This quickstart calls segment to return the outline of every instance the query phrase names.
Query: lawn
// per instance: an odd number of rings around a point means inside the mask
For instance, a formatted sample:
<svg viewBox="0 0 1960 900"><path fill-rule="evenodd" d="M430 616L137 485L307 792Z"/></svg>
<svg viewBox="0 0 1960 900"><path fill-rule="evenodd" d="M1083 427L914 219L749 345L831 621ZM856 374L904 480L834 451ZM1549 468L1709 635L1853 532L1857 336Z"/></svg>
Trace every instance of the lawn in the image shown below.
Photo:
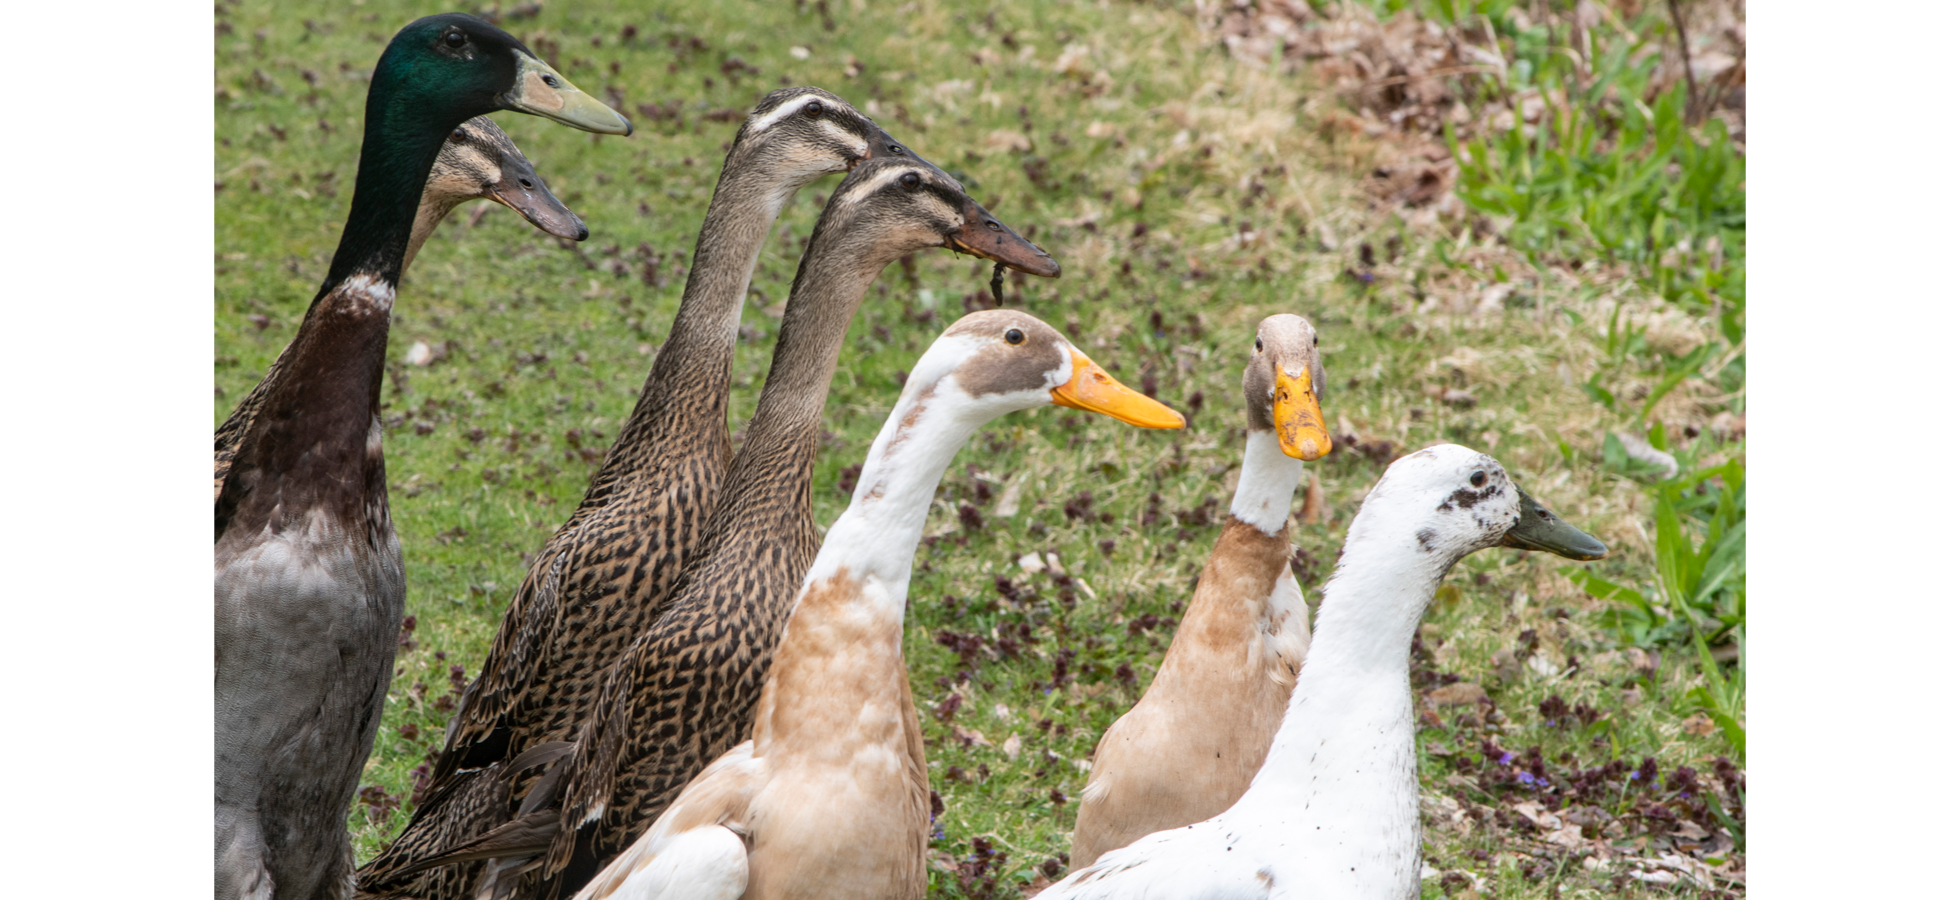
<svg viewBox="0 0 1960 900"><path fill-rule="evenodd" d="M1062 262L1059 280L1010 278L1006 300L1060 327L1116 376L1188 414L1188 431L1146 432L1060 408L1012 415L975 438L942 482L912 586L906 648L939 800L932 897L1012 897L1059 871L1095 739L1147 687L1228 506L1242 444L1241 373L1254 324L1276 311L1307 315L1321 330L1338 453L1308 466L1324 497L1317 520L1296 525L1296 570L1313 605L1360 499L1395 455L1445 440L1492 453L1536 497L1613 548L1580 576L1565 560L1492 549L1459 564L1432 605L1412 661L1425 818L1426 896L1743 892L1742 467L1745 427L1740 139L1678 119L1726 120L1705 74L1687 111L1666 71L1675 46L1665 4L1611 3L1610 22L1579 22L1567 4L1398 4L1293 15L1295 32L1396 34L1485 35L1488 76L1424 80L1343 70L1340 48L1270 40L1231 4L835 0L830 3L550 3L496 9L502 25L640 129L629 139L590 136L519 114L496 117L592 235L565 244L482 202L458 209L424 248L400 290L383 393L390 494L409 572L408 616L385 721L351 818L365 860L408 820L415 784L532 554L571 511L623 420L672 317L725 145L753 100L778 85L817 84L852 101ZM251 0L217 4L215 426L291 338L335 247L356 172L366 74L396 28L441 6L362 0L297 13ZM964 310L988 304L986 265L937 251L887 269L858 315L832 388L816 482L817 521L828 522L848 503L846 468L861 459L915 357ZM738 438L756 402L802 243L836 178L804 190L762 252L736 358L731 426ZM1713 42L1708 4L1690 4L1690 37ZM1586 24L1584 54L1555 52Z"/></svg>

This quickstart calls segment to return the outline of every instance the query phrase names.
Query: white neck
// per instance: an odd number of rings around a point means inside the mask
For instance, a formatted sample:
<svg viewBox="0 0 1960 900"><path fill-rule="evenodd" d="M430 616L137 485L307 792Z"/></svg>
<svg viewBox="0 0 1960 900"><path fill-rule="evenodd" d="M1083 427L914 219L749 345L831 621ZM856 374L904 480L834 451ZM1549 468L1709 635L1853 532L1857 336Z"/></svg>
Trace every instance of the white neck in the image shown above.
<svg viewBox="0 0 1960 900"><path fill-rule="evenodd" d="M1278 532L1284 525L1290 512L1293 492L1302 474L1303 461L1286 455L1281 449L1275 431L1268 429L1248 429L1240 477L1230 510L1233 515L1268 535Z"/></svg>
<svg viewBox="0 0 1960 900"><path fill-rule="evenodd" d="M1327 585L1307 658L1265 763L1240 802L1228 815L1252 818L1311 842L1337 827L1343 834L1385 835L1393 845L1365 858L1330 844L1335 872L1357 866L1374 871L1358 873L1366 882L1414 885L1420 838L1415 779L1414 728L1407 670L1410 641L1444 573L1454 561L1420 547L1415 528L1365 504L1352 523L1337 570Z"/></svg>
<svg viewBox="0 0 1960 900"><path fill-rule="evenodd" d="M902 611L914 556L939 480L959 449L986 419L959 408L953 397L935 396L934 385L916 385L905 391L870 448L850 505L831 526L810 570L812 579L827 579L843 568L862 579L884 583L886 590L865 593L893 599Z"/></svg>

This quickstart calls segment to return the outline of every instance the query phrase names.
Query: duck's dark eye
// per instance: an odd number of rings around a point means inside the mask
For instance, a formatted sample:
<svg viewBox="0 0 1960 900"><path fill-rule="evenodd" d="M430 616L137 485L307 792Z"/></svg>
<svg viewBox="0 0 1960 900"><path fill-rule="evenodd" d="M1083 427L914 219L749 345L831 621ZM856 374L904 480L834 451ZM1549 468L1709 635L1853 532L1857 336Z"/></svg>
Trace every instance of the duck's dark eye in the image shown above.
<svg viewBox="0 0 1960 900"><path fill-rule="evenodd" d="M445 34L444 39L445 43L451 48L461 48L466 44L467 40L466 36L458 31L452 31Z"/></svg>
<svg viewBox="0 0 1960 900"><path fill-rule="evenodd" d="M453 131L449 137L449 140L453 142L462 142L465 138L465 134L462 128L459 127Z"/></svg>
<svg viewBox="0 0 1960 900"><path fill-rule="evenodd" d="M557 88L561 85L559 79L554 76L546 73L542 78L543 83L552 88Z"/></svg>
<svg viewBox="0 0 1960 900"><path fill-rule="evenodd" d="M823 111L822 105L816 101L809 101L803 108L803 113L808 117L815 118L821 115Z"/></svg>
<svg viewBox="0 0 1960 900"><path fill-rule="evenodd" d="M902 186L908 190L916 190L921 186L922 182L918 174L914 172L906 172L901 176L899 180Z"/></svg>
<svg viewBox="0 0 1960 900"><path fill-rule="evenodd" d="M1317 348L1318 344L1318 337L1316 333L1312 338L1312 346Z"/></svg>
<svg viewBox="0 0 1960 900"><path fill-rule="evenodd" d="M997 222L989 219L986 223L987 228L992 231L998 232L1002 230L1002 226Z"/></svg>
<svg viewBox="0 0 1960 900"><path fill-rule="evenodd" d="M900 145L894 143L889 146L888 149L891 153L897 154L901 154L904 152L904 148Z"/></svg>
<svg viewBox="0 0 1960 900"><path fill-rule="evenodd" d="M1004 336L1005 341L1011 345L1019 345L1024 341L1025 337L1024 333L1018 329L1009 329Z"/></svg>
<svg viewBox="0 0 1960 900"><path fill-rule="evenodd" d="M1487 478L1486 473L1481 470L1477 470L1471 475L1469 480L1472 486L1481 487L1486 484Z"/></svg>
<svg viewBox="0 0 1960 900"><path fill-rule="evenodd" d="M1263 339L1255 338L1255 352L1263 352Z"/></svg>

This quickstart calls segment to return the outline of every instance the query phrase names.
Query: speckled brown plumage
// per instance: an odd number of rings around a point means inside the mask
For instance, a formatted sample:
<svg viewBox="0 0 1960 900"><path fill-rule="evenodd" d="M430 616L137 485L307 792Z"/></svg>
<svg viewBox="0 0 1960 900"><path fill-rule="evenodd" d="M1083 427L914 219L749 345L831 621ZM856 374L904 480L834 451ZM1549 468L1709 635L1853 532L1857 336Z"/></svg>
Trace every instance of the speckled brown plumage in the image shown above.
<svg viewBox="0 0 1960 900"><path fill-rule="evenodd" d="M757 104L731 148L704 223L680 310L631 414L575 512L543 547L512 599L481 673L466 691L435 767L432 793L391 847L361 870L360 889L374 895L451 899L466 895L482 867L474 862L415 870L510 820L516 798L530 788L539 771L509 772L506 763L528 748L575 736L575 728L598 700L607 670L661 613L690 552L700 545L732 455L726 420L736 327L754 262L771 225L796 190L828 172L841 171L868 157L916 158L846 102L811 87L776 90Z"/></svg>
<svg viewBox="0 0 1960 900"><path fill-rule="evenodd" d="M821 413L839 351L855 309L880 269L906 253L933 246L983 247L986 255L1044 275L1059 271L1051 259L1010 231L965 195L958 183L929 165L905 160L879 160L861 166L839 186L818 222L793 286L771 371L741 453L733 464L698 555L675 588L673 602L610 672L599 703L580 729L578 750L563 762L568 768L557 833L539 871L526 874L515 895L527 897L530 878L543 878L538 897L569 897L648 827L692 776L743 738L798 587L821 543L810 510L812 468L821 433Z"/></svg>

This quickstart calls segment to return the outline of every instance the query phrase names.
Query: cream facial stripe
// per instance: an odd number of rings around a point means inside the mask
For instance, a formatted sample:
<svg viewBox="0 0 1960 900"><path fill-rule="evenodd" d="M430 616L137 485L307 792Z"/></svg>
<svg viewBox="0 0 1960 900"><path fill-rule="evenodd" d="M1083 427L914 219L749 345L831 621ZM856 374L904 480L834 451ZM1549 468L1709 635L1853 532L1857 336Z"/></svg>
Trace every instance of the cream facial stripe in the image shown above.
<svg viewBox="0 0 1960 900"><path fill-rule="evenodd" d="M901 166L890 168L855 186L842 198L845 203L857 203L886 186L896 179L909 172L919 174L922 178L928 176L914 168Z"/></svg>
<svg viewBox="0 0 1960 900"><path fill-rule="evenodd" d="M836 123L828 119L823 119L818 122L820 128L834 137L841 143L852 148L861 154L868 145L866 139L858 135L853 134Z"/></svg>
<svg viewBox="0 0 1960 900"><path fill-rule="evenodd" d="M814 101L824 105L826 109L835 110L824 98L814 94L802 94L791 98L751 123L751 134L759 134L771 128L788 116L798 113L810 102Z"/></svg>

